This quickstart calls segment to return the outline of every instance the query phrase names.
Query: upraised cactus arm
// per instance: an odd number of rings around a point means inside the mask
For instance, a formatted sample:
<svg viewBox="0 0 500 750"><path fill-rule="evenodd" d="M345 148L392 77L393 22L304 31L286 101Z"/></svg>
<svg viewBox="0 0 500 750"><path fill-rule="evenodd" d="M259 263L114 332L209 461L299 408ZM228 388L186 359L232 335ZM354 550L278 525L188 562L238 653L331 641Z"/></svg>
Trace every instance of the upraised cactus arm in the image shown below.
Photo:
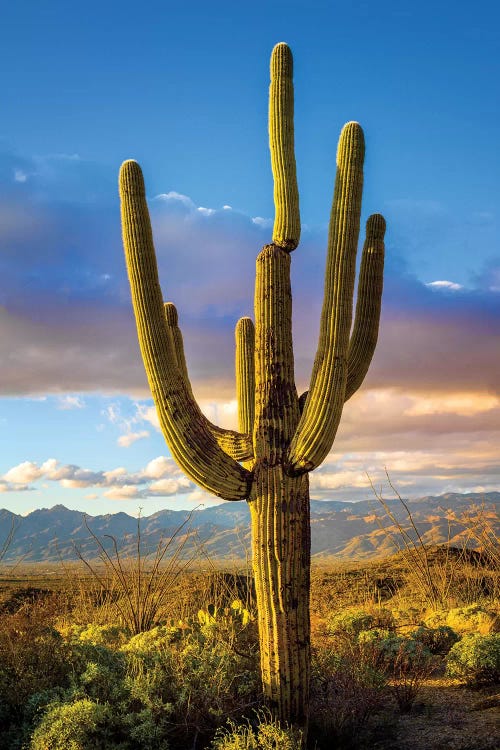
<svg viewBox="0 0 500 750"><path fill-rule="evenodd" d="M255 330L253 322L249 317L243 317L238 321L235 331L236 350L235 359L238 412L238 426L241 433L252 435L254 426L255 404L255 367L254 363L255 345Z"/></svg>
<svg viewBox="0 0 500 750"><path fill-rule="evenodd" d="M382 215L376 214L369 217L366 227L366 237L363 249L358 286L358 292L354 325L350 338L348 354L348 370L345 397L345 401L351 398L361 385L370 365L377 342L380 317L383 282L385 221ZM308 390L300 396L299 405L302 413L308 395Z"/></svg>
<svg viewBox="0 0 500 750"><path fill-rule="evenodd" d="M274 48L271 56L270 71L271 75L269 105L269 133L271 160L274 184L275 219L273 233L273 243L290 251L297 247L300 237L299 197L297 184L294 148L294 120L293 59L290 48L284 43L279 43Z"/></svg>
<svg viewBox="0 0 500 750"><path fill-rule="evenodd" d="M253 457L252 432L251 428L245 433L224 429L212 423L202 414L206 426L224 452L237 461L247 460ZM179 369L179 375L184 379L185 385L192 399L194 398L188 373L184 349L182 333L178 325L178 315L175 305L168 301L164 306L167 329L171 337L175 355L175 360Z"/></svg>
<svg viewBox="0 0 500 750"><path fill-rule="evenodd" d="M347 379L349 338L352 318L352 303L355 273L355 263L360 219L363 178L364 144L363 131L358 123L352 122L344 126L339 141L337 153L337 170L329 231L324 301L321 318L319 343L314 364L309 393L296 431L290 446L287 463L290 473L297 474L312 470L320 465L330 450L339 424L345 397Z"/></svg>
<svg viewBox="0 0 500 750"><path fill-rule="evenodd" d="M358 285L358 291L354 324L350 339L348 354L348 371L345 397L345 401L351 398L361 385L369 368L375 349L378 337L383 283L385 218L379 214L374 214L368 218L366 226L366 237L363 249Z"/></svg>
<svg viewBox="0 0 500 750"><path fill-rule="evenodd" d="M139 341L147 375L163 433L174 458L187 475L200 486L216 495L228 500L241 500L249 497L252 475L222 450L213 436L180 371L172 338L167 329L163 300L159 282L154 247L142 173L138 163L128 160L122 166L120 173L120 188L123 238Z"/></svg>

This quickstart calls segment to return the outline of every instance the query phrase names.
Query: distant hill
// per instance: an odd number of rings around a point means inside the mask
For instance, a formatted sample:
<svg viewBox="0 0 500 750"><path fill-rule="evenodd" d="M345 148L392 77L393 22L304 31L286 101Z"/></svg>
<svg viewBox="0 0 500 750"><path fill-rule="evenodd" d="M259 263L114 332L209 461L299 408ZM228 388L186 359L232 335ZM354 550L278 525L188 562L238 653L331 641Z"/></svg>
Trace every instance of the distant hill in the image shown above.
<svg viewBox="0 0 500 750"><path fill-rule="evenodd" d="M82 512L69 510L60 504L48 509L36 510L24 517L0 509L0 548L14 521L16 531L3 562L11 563L22 558L24 562L46 562L69 561L77 559L75 547L79 548L88 560L96 557L97 547L87 527L100 539L110 545L109 535L115 538L124 555L134 555L138 520L122 512L85 518ZM312 554L314 558L332 558L351 560L364 560L389 555L398 550L381 526L394 528L379 502L375 499L357 502L327 501L311 501ZM450 493L406 501L423 540L427 544L450 543L459 547L467 537L466 527L458 520L466 513L482 507L498 537L500 530L498 512L500 505L500 492L462 494ZM243 559L250 548L250 532L249 511L247 503L227 503L193 512L190 527L211 560L226 560ZM141 519L141 535L145 548L153 550L162 538L167 539L173 535L187 517L187 511L163 510ZM405 528L410 528L406 511L399 500L390 500L387 504ZM179 540L185 534L187 527L179 535ZM476 546L472 537L468 545Z"/></svg>

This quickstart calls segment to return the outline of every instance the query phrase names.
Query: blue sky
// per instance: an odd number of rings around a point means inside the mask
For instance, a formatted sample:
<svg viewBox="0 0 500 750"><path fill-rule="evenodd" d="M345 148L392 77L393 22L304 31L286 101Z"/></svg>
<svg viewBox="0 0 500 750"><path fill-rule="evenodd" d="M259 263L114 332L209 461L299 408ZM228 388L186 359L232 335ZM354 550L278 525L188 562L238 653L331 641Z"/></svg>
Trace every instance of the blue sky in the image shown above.
<svg viewBox="0 0 500 750"><path fill-rule="evenodd" d="M288 41L295 57L295 136L303 234L293 260L295 355L299 388L306 388L316 343L337 137L344 122L355 119L363 125L367 144L363 218L378 210L387 218L387 265L379 346L363 389L347 404L333 452L312 480L312 495L319 498L360 499L368 495L366 472L378 483L387 468L403 495L498 489L500 428L500 272L498 100L500 12L496 3L316 2L190 3L188 7L168 2L37 3L20 1L3 9L0 85L3 101L0 123L0 442L0 506L20 513L59 502L91 513L156 509L214 502L187 482L170 459L149 400L135 336L120 236L117 175L122 160L136 157L145 173L165 297L177 303L194 387L205 411L228 427L234 425L233 328L239 316L252 314L254 262L261 245L269 241L274 208L267 138L268 57L276 41Z"/></svg>

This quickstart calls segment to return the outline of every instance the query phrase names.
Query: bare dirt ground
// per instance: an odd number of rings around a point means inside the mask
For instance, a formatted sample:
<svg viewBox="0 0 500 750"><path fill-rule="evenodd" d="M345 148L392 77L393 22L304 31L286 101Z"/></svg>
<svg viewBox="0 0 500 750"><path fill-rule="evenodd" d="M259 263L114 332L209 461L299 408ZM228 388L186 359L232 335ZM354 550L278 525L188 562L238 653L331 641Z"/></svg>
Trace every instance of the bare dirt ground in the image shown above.
<svg viewBox="0 0 500 750"><path fill-rule="evenodd" d="M415 704L410 713L397 715L397 709L389 714L377 726L377 718L374 717L373 739L372 750L500 750L500 694L497 686L473 689L445 678L433 678L425 681Z"/></svg>

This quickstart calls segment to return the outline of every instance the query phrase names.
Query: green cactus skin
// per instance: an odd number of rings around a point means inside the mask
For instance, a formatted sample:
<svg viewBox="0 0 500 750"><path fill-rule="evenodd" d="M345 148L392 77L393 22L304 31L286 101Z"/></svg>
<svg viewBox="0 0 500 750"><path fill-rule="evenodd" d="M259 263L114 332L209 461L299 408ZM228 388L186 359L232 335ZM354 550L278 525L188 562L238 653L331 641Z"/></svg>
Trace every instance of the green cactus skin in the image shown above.
<svg viewBox="0 0 500 750"><path fill-rule="evenodd" d="M271 79L269 97L269 137L272 169L274 181L275 218L272 242L290 251L297 247L300 237L299 197L297 184L294 148L294 121L293 60L291 51L285 43L279 43L273 49L270 66Z"/></svg>
<svg viewBox="0 0 500 750"><path fill-rule="evenodd" d="M211 423L202 413L201 419L224 452L237 461L243 461L253 456L253 450L251 432L250 427L245 434L223 429ZM183 379L187 390L194 402L194 397L189 378L184 350L182 333L178 325L178 315L175 305L168 301L164 306L165 318L175 356L175 362L177 366L179 378ZM251 359L253 367L253 353Z"/></svg>
<svg viewBox="0 0 500 750"><path fill-rule="evenodd" d="M358 294L354 324L349 343L347 377L345 401L349 400L360 387L368 370L377 342L380 316L383 281L385 219L379 214L375 214L369 217L366 227L366 238L363 249L358 286ZM302 413L308 395L308 390L300 396L299 406Z"/></svg>
<svg viewBox="0 0 500 750"><path fill-rule="evenodd" d="M151 390L162 430L173 456L181 468L201 487L224 499L239 500L248 498L252 480L251 474L221 448L207 426L207 422L193 398L191 390L185 381L178 365L178 358L167 324L159 281L143 178L139 165L133 161L126 161L120 171L120 190L122 205L122 224L123 238L140 347Z"/></svg>
<svg viewBox="0 0 500 750"><path fill-rule="evenodd" d="M210 423L197 406L189 380L177 312L172 302L163 305L141 170L135 161L124 162L120 173L123 237L134 310L142 356L164 435L173 455L186 474L204 488L228 500L247 499L251 512L253 564L257 598L262 680L268 703L278 718L307 729L310 665L309 587L310 583L310 533L308 472L317 467L331 450L344 404L361 385L373 356L378 334L382 290L385 220L377 213L368 218L362 258L354 323L351 333L356 254L360 219L363 176L364 139L360 124L351 121L342 129L337 154L337 172L330 220L324 297L319 340L309 391L298 397L295 384L292 333L292 302L290 280L291 251L299 244L300 224L293 141L293 114L292 55L286 44L280 43L272 52L269 118L270 148L275 187L275 222L272 243L264 246L257 259L254 310L256 327L249 318L241 318L235 327L236 355L235 361L239 432L224 430Z"/></svg>
<svg viewBox="0 0 500 750"><path fill-rule="evenodd" d="M253 470L253 451L252 434L254 422L255 406L255 366L254 362L255 348L255 331L253 321L248 317L243 317L237 323L235 333L236 352L235 357L236 387L238 410L238 427L242 436L250 441L250 459L242 463L246 469Z"/></svg>

